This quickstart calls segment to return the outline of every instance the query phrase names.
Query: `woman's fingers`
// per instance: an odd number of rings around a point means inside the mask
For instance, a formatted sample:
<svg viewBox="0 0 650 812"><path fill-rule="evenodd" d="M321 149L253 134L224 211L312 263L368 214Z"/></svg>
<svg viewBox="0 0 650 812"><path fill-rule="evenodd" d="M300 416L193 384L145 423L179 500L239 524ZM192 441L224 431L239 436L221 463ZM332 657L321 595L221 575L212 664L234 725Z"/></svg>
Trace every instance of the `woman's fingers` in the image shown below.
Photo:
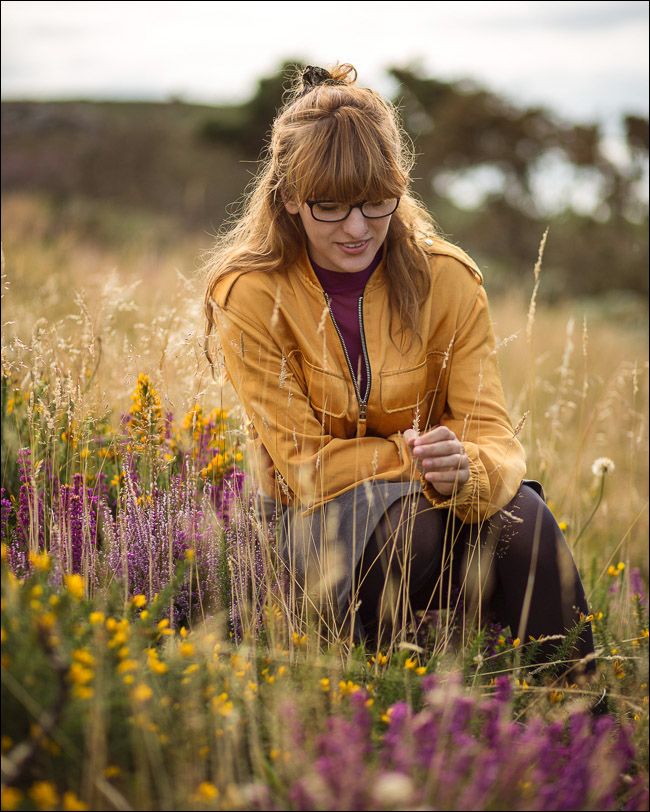
<svg viewBox="0 0 650 812"><path fill-rule="evenodd" d="M467 459L465 455L460 453L458 453L445 456L424 458L421 463L426 470L432 470L434 469L439 471L446 470L451 470L456 471L459 467L463 467L464 461Z"/></svg>
<svg viewBox="0 0 650 812"><path fill-rule="evenodd" d="M444 471L428 472L424 475L426 479L434 484L439 483L449 483L453 484L458 479L460 484L461 484L458 470L448 470Z"/></svg>
<svg viewBox="0 0 650 812"><path fill-rule="evenodd" d="M413 448L413 453L416 458L428 459L436 457L445 457L457 454L463 453L462 444L456 439L451 440L443 440L433 443L417 445Z"/></svg>

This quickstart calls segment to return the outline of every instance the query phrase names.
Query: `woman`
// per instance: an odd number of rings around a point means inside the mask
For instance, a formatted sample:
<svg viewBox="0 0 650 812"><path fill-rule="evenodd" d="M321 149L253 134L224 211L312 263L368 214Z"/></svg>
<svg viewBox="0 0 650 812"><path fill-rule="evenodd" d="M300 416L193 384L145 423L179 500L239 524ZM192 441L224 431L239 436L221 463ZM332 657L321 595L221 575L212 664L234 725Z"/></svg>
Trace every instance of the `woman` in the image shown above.
<svg viewBox="0 0 650 812"><path fill-rule="evenodd" d="M333 623L345 623L372 643L381 638L382 626L408 622L416 609L451 607L451 587L457 585L481 622L488 607L518 637L564 635L587 609L583 588L570 552L535 483L524 483L525 457L505 408L481 271L463 251L438 237L431 218L409 193L411 159L394 112L376 92L356 85L356 70L345 64L329 71L308 66L273 125L268 157L236 225L216 246L206 297L208 336L216 328L225 368L250 421L251 452L260 486L260 511L268 518L279 508L279 539L281 556L320 613L329 605ZM589 670L594 669L592 631L587 625L572 656Z"/></svg>

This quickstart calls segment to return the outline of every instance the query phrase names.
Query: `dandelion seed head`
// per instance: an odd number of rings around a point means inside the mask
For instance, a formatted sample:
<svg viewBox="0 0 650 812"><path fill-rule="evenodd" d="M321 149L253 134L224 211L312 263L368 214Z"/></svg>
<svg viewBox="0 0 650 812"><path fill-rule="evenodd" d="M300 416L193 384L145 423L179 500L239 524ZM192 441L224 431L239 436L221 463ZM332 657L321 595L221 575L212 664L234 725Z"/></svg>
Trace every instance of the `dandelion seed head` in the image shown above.
<svg viewBox="0 0 650 812"><path fill-rule="evenodd" d="M615 464L612 459L606 457L602 457L595 460L592 465L592 473L596 476L603 476L609 473L614 473L615 469Z"/></svg>

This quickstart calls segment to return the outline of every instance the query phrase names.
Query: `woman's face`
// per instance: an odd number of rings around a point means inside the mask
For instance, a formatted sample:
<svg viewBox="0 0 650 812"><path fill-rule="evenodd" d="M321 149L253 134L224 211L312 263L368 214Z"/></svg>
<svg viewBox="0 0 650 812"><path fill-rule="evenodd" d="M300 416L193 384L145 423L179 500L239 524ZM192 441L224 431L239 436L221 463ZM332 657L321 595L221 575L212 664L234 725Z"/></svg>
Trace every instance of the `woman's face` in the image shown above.
<svg viewBox="0 0 650 812"><path fill-rule="evenodd" d="M364 270L371 262L385 240L392 215L377 219L369 219L364 216L359 208L353 208L345 220L332 223L318 221L314 219L307 203L300 205L288 200L284 205L289 214L300 216L307 237L309 256L316 264L329 270L345 273L352 273Z"/></svg>

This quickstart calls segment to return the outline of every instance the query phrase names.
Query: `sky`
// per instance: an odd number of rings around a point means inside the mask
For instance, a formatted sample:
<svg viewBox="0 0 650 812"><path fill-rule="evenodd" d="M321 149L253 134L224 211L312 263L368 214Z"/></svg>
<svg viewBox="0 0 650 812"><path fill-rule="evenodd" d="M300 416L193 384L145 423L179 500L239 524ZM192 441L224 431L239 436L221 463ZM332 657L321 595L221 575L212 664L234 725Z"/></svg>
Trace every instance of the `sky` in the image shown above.
<svg viewBox="0 0 650 812"><path fill-rule="evenodd" d="M598 121L610 127L625 113L648 114L648 3L619 0L543 2L330 2L195 2L191 0L160 2L28 2L5 0L2 5L2 99L98 99L166 100L172 96L207 104L243 101L254 92L258 78L275 72L285 58L321 65L350 61L358 69L359 81L389 96L396 89L386 75L387 66L418 66L424 74L446 80L467 78L516 102L546 106L570 121Z"/></svg>

